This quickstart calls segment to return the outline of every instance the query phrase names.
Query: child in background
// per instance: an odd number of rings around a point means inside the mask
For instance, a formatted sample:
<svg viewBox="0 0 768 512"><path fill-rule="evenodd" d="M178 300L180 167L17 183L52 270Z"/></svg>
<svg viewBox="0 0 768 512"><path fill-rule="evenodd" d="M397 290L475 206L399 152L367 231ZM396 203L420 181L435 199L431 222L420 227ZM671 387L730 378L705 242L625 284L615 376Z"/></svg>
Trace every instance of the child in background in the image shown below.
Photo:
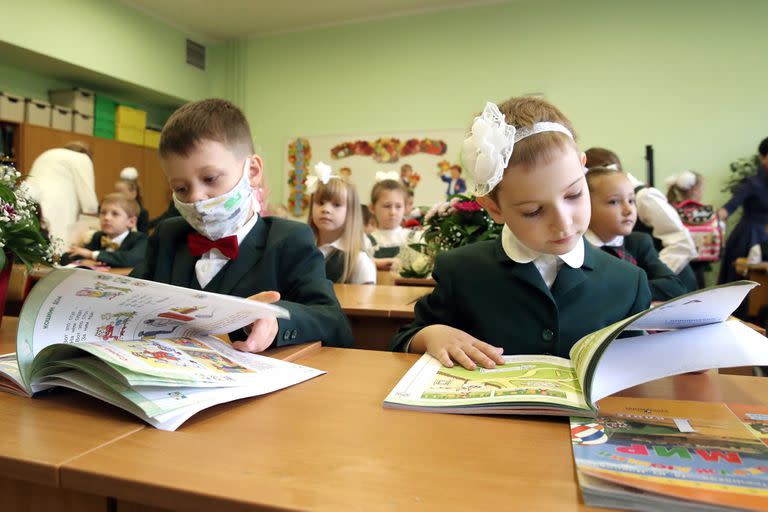
<svg viewBox="0 0 768 512"><path fill-rule="evenodd" d="M361 204L361 208L363 223L363 228L367 238L370 240L370 235L377 229L376 221L375 217L372 212L368 205ZM371 239L371 245L373 242Z"/></svg>
<svg viewBox="0 0 768 512"><path fill-rule="evenodd" d="M638 221L636 223L634 230L648 233L652 236L661 261L677 274L688 291L694 291L698 288L695 275L689 264L697 254L696 248L690 233L683 225L675 209L671 206L662 192L656 188L645 185L634 177L630 172L626 174L634 186ZM620 160L616 154L608 149L594 147L586 150L587 168L600 167L624 171Z"/></svg>
<svg viewBox="0 0 768 512"><path fill-rule="evenodd" d="M394 178L387 173L377 173L377 182L372 189L370 209L376 220L377 228L371 234L374 251L374 260L378 269L387 270L391 267L401 247L408 242L409 231L400 227L405 213L405 203L408 191L393 172Z"/></svg>
<svg viewBox="0 0 768 512"><path fill-rule="evenodd" d="M624 172L602 167L594 167L589 170L586 176L591 202L591 220L585 238L593 245L612 255L630 262L644 270L647 276L653 301L665 301L686 293L686 289L675 273L670 270L659 258L650 235L633 231L637 216L634 187Z"/></svg>
<svg viewBox="0 0 768 512"><path fill-rule="evenodd" d="M314 233L317 244L324 257L327 278L336 283L365 284L376 284L376 266L364 249L364 235L361 208L355 187L339 176L332 175L330 166L321 162L315 166L314 173L307 178L307 192L311 194L308 218L308 223Z"/></svg>
<svg viewBox="0 0 768 512"><path fill-rule="evenodd" d="M139 232L148 233L149 225L149 213L143 206L138 179L138 170L133 167L125 167L120 174L120 178L115 184L115 188L116 192L122 193L135 200L138 204L140 209L137 219L136 228Z"/></svg>
<svg viewBox="0 0 768 512"><path fill-rule="evenodd" d="M701 229L705 227L710 228L709 232L698 231L695 233L691 233L697 246L697 260L691 261L690 265L696 278L698 288L706 287L705 278L705 272L711 269L710 262L699 258L710 256L710 261L717 261L720 257L720 248L722 244L722 238L725 228L724 222L720 221L713 207L702 204L703 196L703 176L695 171L685 171L677 175L670 176L665 182L667 186L667 198L670 204L680 213L679 207L693 208L697 219L697 228ZM711 210L710 221L701 216ZM700 254L708 249L711 254ZM699 245L703 245L702 251L699 251ZM686 225L685 220L681 217L684 226Z"/></svg>
<svg viewBox="0 0 768 512"><path fill-rule="evenodd" d="M457 165L453 165L447 170L449 171L448 175L444 174L441 170L438 174L442 181L448 183L446 195L449 199L452 195L465 193L466 189L466 182L461 178L462 170L461 166Z"/></svg>
<svg viewBox="0 0 768 512"><path fill-rule="evenodd" d="M169 182L180 217L169 218L160 222L149 239L146 259L131 273L135 277L277 304L290 311L290 319L265 318L257 320L248 331L229 333L233 343L235 349L251 352L260 352L273 345L279 346L321 340L327 345L350 346L352 341L351 330L334 294L331 282L325 278L325 261L316 247L311 229L305 224L274 217L262 217L254 194L263 176L262 160L254 151L250 129L242 111L226 100L209 99L186 104L173 113L162 130L159 149L161 164Z"/></svg>
<svg viewBox="0 0 768 512"><path fill-rule="evenodd" d="M72 246L67 254L62 255L60 262L63 266L79 259L88 259L112 267L134 267L144 258L147 246L147 234L131 231L136 225L139 206L135 200L121 193L113 193L105 196L100 205L99 213L100 231L96 232L85 246Z"/></svg>
<svg viewBox="0 0 768 512"><path fill-rule="evenodd" d="M645 273L629 263L613 257L583 242L583 235L589 226L590 210L589 193L584 175L586 156L578 150L569 120L554 106L536 97L513 98L498 106L490 102L476 119L462 149L463 164L475 183L475 195L496 222L505 223L499 239L479 242L437 254L433 275L436 285L433 292L419 300L415 308L415 321L399 331L390 347L396 350L429 353L449 368L456 363L473 370L478 365L488 368L503 363L502 354L552 354L567 358L572 345L585 335L648 308L650 294Z"/></svg>

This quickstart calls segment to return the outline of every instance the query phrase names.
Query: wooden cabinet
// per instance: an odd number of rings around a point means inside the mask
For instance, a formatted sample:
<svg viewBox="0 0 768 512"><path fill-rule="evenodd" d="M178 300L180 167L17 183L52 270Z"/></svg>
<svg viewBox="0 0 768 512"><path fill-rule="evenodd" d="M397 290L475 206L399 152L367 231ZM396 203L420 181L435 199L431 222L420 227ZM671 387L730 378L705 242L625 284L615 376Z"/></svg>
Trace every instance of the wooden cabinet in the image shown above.
<svg viewBox="0 0 768 512"><path fill-rule="evenodd" d="M145 208L149 211L150 218L156 217L167 209L170 198L170 189L162 170L156 149L127 143L22 123L19 124L18 135L15 139L17 167L21 172L27 174L37 156L46 150L63 146L70 142L77 140L90 144L93 154L96 193L98 198L114 191L114 185L122 169L129 166L136 167L139 171L139 183Z"/></svg>

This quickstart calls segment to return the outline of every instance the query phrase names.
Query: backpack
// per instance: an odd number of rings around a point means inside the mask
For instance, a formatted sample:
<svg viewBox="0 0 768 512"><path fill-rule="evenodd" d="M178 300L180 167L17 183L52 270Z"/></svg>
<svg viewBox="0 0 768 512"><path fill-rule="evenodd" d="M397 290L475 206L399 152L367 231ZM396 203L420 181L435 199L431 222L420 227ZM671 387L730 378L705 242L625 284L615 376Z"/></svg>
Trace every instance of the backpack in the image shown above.
<svg viewBox="0 0 768 512"><path fill-rule="evenodd" d="M694 241L698 255L693 261L704 262L718 261L721 256L723 237L719 220L712 205L705 205L689 199L674 205L685 228L690 232Z"/></svg>

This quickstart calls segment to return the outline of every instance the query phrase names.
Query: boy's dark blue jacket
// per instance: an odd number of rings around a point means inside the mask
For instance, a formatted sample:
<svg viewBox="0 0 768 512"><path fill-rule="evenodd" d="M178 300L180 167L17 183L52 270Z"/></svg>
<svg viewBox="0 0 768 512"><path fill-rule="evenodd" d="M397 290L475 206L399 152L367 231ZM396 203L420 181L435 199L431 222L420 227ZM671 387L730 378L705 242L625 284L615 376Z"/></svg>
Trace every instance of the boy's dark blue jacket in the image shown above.
<svg viewBox="0 0 768 512"><path fill-rule="evenodd" d="M203 290L223 294L246 297L265 291L278 291L282 298L276 304L290 311L290 320L278 319L279 328L275 343L275 347L321 340L326 346L352 346L352 335L348 322L339 305L330 282L325 276L325 264L322 254L316 247L311 229L305 224L274 217L261 217L240 244L237 258L228 262ZM195 263L199 258L193 257L188 246L187 235L195 231L182 217L173 217L161 222L150 237L145 260L133 270L131 276L194 289L201 289L195 273ZM231 339L244 339L244 332L230 333Z"/></svg>

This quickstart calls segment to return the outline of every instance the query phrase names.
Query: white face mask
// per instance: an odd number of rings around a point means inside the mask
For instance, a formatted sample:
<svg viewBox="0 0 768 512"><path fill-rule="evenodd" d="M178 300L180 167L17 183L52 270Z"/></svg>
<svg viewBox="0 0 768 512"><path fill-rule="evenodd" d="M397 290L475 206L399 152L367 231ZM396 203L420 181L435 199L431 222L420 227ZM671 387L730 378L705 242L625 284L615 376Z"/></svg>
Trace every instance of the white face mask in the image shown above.
<svg viewBox="0 0 768 512"><path fill-rule="evenodd" d="M243 168L243 173L242 177L232 190L222 195L192 203L185 203L179 200L174 192L173 197L174 204L183 218L200 234L211 240L217 240L223 237L233 235L246 223L252 205L257 210L256 204L252 200L253 194L249 179L249 167L250 159L247 159Z"/></svg>

